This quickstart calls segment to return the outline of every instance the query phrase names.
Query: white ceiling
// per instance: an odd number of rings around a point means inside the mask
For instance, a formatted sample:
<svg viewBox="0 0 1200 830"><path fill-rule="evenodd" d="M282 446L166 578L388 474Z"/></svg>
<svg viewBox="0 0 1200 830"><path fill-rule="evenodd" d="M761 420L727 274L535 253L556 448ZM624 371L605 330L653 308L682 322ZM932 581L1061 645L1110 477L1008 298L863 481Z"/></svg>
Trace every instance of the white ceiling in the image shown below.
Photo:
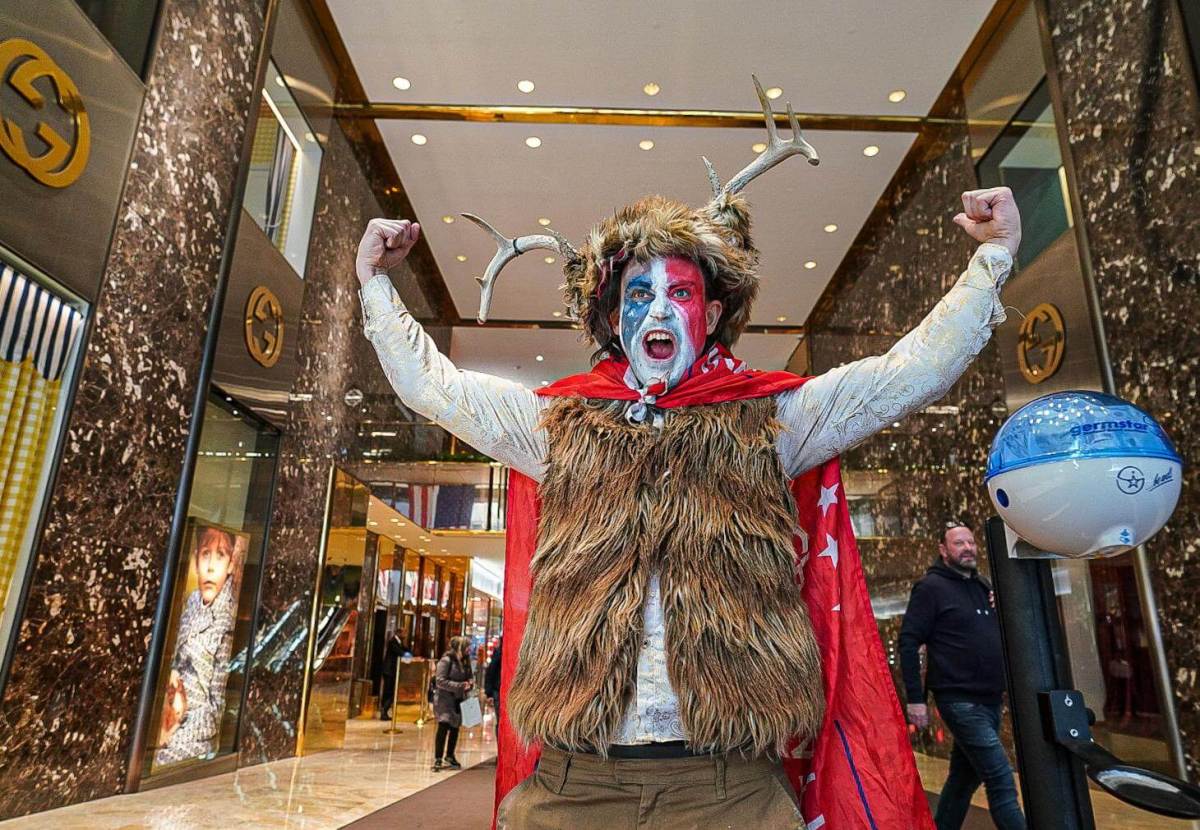
<svg viewBox="0 0 1200 830"><path fill-rule="evenodd" d="M329 0L329 5L370 100L381 102L756 110L751 74L785 92L774 104L780 112L788 99L799 112L924 115L929 109L993 4L993 0L911 0L887 12L869 0L809 0L805 3L678 1L652 3L448 2L444 0ZM602 216L647 193L658 192L699 205L710 196L700 155L708 156L726 181L755 156L750 146L766 135L760 130L391 120L378 124L461 316L474 317L478 306L477 278L495 250L489 236L461 218L447 225L440 218L466 211L479 214L508 236L539 232L538 216L575 242ZM761 262L762 287L752 323L801 325L913 141L913 134L811 131L805 135L822 157L818 168L793 159L748 186ZM531 385L587 368L587 352L571 331L456 328L451 356L464 367L503 374ZM538 251L510 263L498 281L491 314L493 320L549 320L560 307L560 266L546 264ZM758 368L780 368L795 345L795 334L744 337L736 351ZM515 88L520 79L534 80L537 89L527 96ZM409 91L399 91L390 83L397 74L412 81ZM888 103L888 91L906 89L904 102ZM654 98L641 91L648 80L662 87ZM861 153L868 144L881 148L871 159ZM536 150L525 146L530 135L543 140ZM418 132L429 139L423 147L410 140ZM642 139L655 141L652 151L638 149Z"/></svg>
<svg viewBox="0 0 1200 830"><path fill-rule="evenodd" d="M780 86L799 112L926 114L991 7L994 0L908 0L884 5L874 0L745 0L735 3L724 0L609 0L595 3L519 0L500 2L456 0L329 0L329 5L367 93L375 101L754 110L756 103L748 77L754 71L766 86ZM889 104L885 95L895 88L907 89L908 97L898 105ZM514 87L521 78L535 81L536 91L526 96ZM411 80L411 88L403 93L390 84L395 75ZM650 98L641 91L646 82L658 83L662 92Z"/></svg>

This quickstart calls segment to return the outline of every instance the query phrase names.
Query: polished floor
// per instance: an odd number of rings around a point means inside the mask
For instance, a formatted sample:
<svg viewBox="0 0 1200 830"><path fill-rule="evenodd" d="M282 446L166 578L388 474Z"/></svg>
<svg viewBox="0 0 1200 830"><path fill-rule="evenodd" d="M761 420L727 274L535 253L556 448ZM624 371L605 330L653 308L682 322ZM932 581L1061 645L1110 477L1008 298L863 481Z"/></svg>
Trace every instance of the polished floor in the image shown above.
<svg viewBox="0 0 1200 830"><path fill-rule="evenodd" d="M387 724L376 720L348 721L345 748L242 769L235 772L155 790L89 802L0 823L3 830L133 830L140 827L155 830L225 830L232 827L333 830L457 773L431 771L434 728L402 723L400 735L384 734ZM496 754L494 736L489 726L463 731L456 755L466 768Z"/></svg>
<svg viewBox="0 0 1200 830"><path fill-rule="evenodd" d="M371 719L348 722L345 748L248 768L202 780L131 795L100 800L0 823L2 830L44 830L136 830L205 830L234 827L334 830L457 773L431 771L433 728L404 724L400 735L385 734L386 724ZM1098 830L1200 830L1187 822L1151 816L1124 805L1104 793L1092 791ZM457 755L467 768L495 755L495 742L490 726L464 731ZM918 767L926 790L938 793L947 773L947 761L917 753ZM974 805L986 810L986 798L981 788L974 798Z"/></svg>
<svg viewBox="0 0 1200 830"><path fill-rule="evenodd" d="M1099 790L1092 788L1091 795L1097 830L1200 830L1200 824L1152 815L1135 809ZM939 792L948 772L948 761L916 752L917 765L925 790L935 793ZM987 801L982 786L975 794L972 803L983 810L987 810Z"/></svg>

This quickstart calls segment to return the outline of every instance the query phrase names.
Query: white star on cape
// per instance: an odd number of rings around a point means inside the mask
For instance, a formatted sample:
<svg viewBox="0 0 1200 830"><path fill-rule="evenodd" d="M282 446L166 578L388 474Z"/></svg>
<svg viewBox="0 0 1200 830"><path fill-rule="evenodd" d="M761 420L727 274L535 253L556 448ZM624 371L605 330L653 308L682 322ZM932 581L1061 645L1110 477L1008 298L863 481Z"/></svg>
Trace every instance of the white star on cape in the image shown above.
<svg viewBox="0 0 1200 830"><path fill-rule="evenodd" d="M826 548L819 554L819 558L824 557L832 558L833 565L836 569L838 565L838 561L839 553L837 540L830 534L826 532Z"/></svg>
<svg viewBox="0 0 1200 830"><path fill-rule="evenodd" d="M823 516L825 516L829 507L837 503L838 499L836 493L840 483L836 482L830 487L821 486L821 493L818 501L818 505L821 510Z"/></svg>

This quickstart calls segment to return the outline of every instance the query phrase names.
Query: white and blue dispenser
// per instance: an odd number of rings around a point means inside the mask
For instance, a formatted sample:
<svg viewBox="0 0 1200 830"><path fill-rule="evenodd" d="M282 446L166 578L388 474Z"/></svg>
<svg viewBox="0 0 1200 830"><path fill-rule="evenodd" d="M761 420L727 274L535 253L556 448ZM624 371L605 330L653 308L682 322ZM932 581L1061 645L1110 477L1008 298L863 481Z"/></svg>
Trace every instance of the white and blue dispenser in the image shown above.
<svg viewBox="0 0 1200 830"><path fill-rule="evenodd" d="M1111 395L1086 390L1048 394L1021 407L1004 423L993 441L985 480L993 504L1009 530L1009 554L1022 557L1052 554L1071 558L1115 555L1137 546L1155 534L1170 517L1180 496L1182 461L1166 433L1144 410ZM1018 547L1012 533L1029 544Z"/></svg>

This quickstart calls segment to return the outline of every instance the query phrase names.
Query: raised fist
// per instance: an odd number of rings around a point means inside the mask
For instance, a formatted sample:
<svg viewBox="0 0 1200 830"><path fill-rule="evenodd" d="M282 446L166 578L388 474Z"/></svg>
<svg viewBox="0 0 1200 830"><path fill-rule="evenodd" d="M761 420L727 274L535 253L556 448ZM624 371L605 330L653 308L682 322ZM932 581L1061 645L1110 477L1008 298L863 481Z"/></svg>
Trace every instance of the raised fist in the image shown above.
<svg viewBox="0 0 1200 830"><path fill-rule="evenodd" d="M365 285L375 275L395 267L403 261L419 238L421 225L407 220L394 220L377 218L370 220L359 245L356 260L356 273L361 284Z"/></svg>
<svg viewBox="0 0 1200 830"><path fill-rule="evenodd" d="M1019 212L1012 191L1007 187L994 188L964 192L962 196L964 210L952 219L979 243L988 242L1004 246L1014 258L1021 242L1021 225Z"/></svg>

